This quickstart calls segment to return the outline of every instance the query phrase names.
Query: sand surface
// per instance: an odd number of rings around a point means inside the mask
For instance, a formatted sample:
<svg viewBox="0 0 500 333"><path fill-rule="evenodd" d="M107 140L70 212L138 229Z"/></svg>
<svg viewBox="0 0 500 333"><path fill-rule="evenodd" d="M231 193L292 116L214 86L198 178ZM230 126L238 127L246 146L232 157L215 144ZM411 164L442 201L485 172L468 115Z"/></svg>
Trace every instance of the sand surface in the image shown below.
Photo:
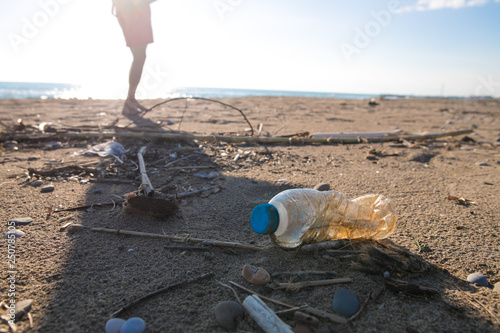
<svg viewBox="0 0 500 333"><path fill-rule="evenodd" d="M32 329L27 317L16 323L20 332L104 332L104 324L111 314L132 301L164 287L212 272L210 277L156 295L123 312L119 318L142 317L147 323L147 332L224 332L214 317L214 309L219 302L237 299L232 291L217 282L228 284L230 280L274 299L299 306L305 304L330 313L334 293L342 288L353 291L362 303L374 289L380 291L370 298L358 317L343 326L322 318L318 326L308 325L311 332L500 332L500 294L492 289L500 280L500 202L498 196L500 181L500 100L469 101L430 99L381 100L379 106L369 106L367 100L258 97L220 100L243 111L256 132L262 122L262 138L303 133L372 132L402 130L403 135L474 129L472 134L414 142L338 144L255 144L151 139L146 136L114 138L127 150L122 164L112 157L74 156L75 152L109 140L98 136L32 139L42 126L46 132L132 131L237 136L249 135L248 125L236 110L204 100L179 100L158 107L135 123L120 115L122 101L100 100L0 100L0 115L3 145L0 157L0 210L5 232L8 219L31 216L33 223L19 227L26 235L15 240L15 267L7 267L7 239L1 242L2 272L1 301L10 302L8 278L14 269L16 301L32 299ZM323 182L352 199L370 193L383 194L391 199L399 215L397 230L389 239L379 243L354 241L339 252L282 251L269 238L252 232L249 221L253 206L269 201L274 195L288 188L310 188ZM177 200L179 209L170 217L158 218L144 214L129 214L122 209L120 196L138 190L141 183L137 153L142 146L148 146L144 159L152 186L170 195L220 185L220 190L190 196ZM353 283L313 287L287 291L249 284L240 274L245 263L263 267L270 273L306 271L335 271L338 278L351 277ZM88 227L127 230L184 237L186 242L95 232L88 229L72 233L59 231L68 221ZM384 272L397 279L434 289L438 294L411 295L384 287ZM262 247L261 251L209 246L189 241L189 237L234 242ZM466 281L469 273L480 272L488 278L491 287L473 286ZM272 282L294 282L332 278L323 276L276 276ZM258 326L247 316L240 324L237 332L259 332ZM28 184L37 179L56 188L47 194ZM372 258L366 253L371 245L395 258ZM291 313L280 316L292 329L299 324ZM54 210L95 204L91 208L58 212ZM220 176L210 179L198 177L215 171ZM283 306L265 302L275 311L285 310ZM9 332L7 324L0 323L0 332ZM237 288L241 301L249 294ZM161 101L143 101L149 107ZM95 205L116 202L116 207ZM450 195L464 200L449 200ZM5 142L17 137L17 143ZM18 118L26 128L19 128Z"/></svg>

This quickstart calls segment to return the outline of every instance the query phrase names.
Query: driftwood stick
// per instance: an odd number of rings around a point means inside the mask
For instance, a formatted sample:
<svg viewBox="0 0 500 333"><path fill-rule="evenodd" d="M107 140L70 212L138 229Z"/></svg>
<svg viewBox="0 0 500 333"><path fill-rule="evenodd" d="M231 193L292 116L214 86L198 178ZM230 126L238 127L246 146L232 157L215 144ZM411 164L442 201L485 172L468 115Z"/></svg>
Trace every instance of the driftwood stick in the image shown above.
<svg viewBox="0 0 500 333"><path fill-rule="evenodd" d="M401 136L366 137L360 136L353 138L299 138L277 137L230 136L203 135L184 133L172 133L156 132L152 133L138 132L117 132L113 131L93 132L69 133L60 133L56 135L60 138L85 138L94 137L111 138L116 137L139 138L146 138L181 141L191 141L195 140L209 142L219 141L237 143L272 144L276 144L280 143L285 144L344 144L375 143L406 140L413 140L420 141L439 138L443 137L465 135L473 132L473 129L432 134ZM16 137L19 141L25 137Z"/></svg>
<svg viewBox="0 0 500 333"><path fill-rule="evenodd" d="M312 137L315 138L346 138L371 137L369 138L376 137L384 137L388 136L397 137L398 132L399 133L403 131L399 129L399 130L388 131L382 132L357 133L318 133L313 135Z"/></svg>
<svg viewBox="0 0 500 333"><path fill-rule="evenodd" d="M298 290L298 289L306 287L311 287L329 285L334 284L349 283L353 282L351 278L339 278L335 279L322 280L312 281L307 281L295 283L278 283L278 287L275 288L277 289Z"/></svg>
<svg viewBox="0 0 500 333"><path fill-rule="evenodd" d="M347 319L338 315L330 313L314 308L308 306L308 307L304 308L303 311L312 315L326 319L328 319L333 322L343 324L347 324ZM230 280L229 283L251 294L255 294L261 298L280 305L284 306L288 308L295 308L298 306L293 305L277 300L270 298L242 286Z"/></svg>
<svg viewBox="0 0 500 333"><path fill-rule="evenodd" d="M153 192L154 194L154 188L151 183L147 175L145 164L143 156L145 154L146 150L146 146L145 146L141 148L137 154L138 158L141 176L141 183L146 185L145 186L144 191L147 196L150 196Z"/></svg>
<svg viewBox="0 0 500 333"><path fill-rule="evenodd" d="M139 298L126 305L118 310L111 314L111 317L115 317L121 313L131 308L141 302L147 299L159 294L170 290L177 287L186 285L200 280L206 278L213 276L213 273L207 273L200 276L187 280L170 285L167 286L156 291Z"/></svg>
<svg viewBox="0 0 500 333"><path fill-rule="evenodd" d="M276 272L272 273L272 277L274 277L284 275L296 275L300 276L307 275L334 275L338 274L334 271L298 271L294 272Z"/></svg>
<svg viewBox="0 0 500 333"><path fill-rule="evenodd" d="M340 249L347 245L349 243L345 240L341 239L339 240L335 240L316 243L304 245L305 246L300 247L300 252L310 252L321 251L329 249Z"/></svg>
<svg viewBox="0 0 500 333"><path fill-rule="evenodd" d="M215 166L183 166L181 167L169 167L165 169L165 171L178 170L187 169L185 170L194 169L206 169L215 168Z"/></svg>
<svg viewBox="0 0 500 333"><path fill-rule="evenodd" d="M92 208L95 207L114 206L117 204L113 202L109 203L93 203L95 204L77 206L64 209L57 209L52 212L57 213L66 211L70 211L81 210Z"/></svg>
<svg viewBox="0 0 500 333"><path fill-rule="evenodd" d="M222 247L237 248L248 250L259 251L263 250L263 248L250 245L247 245L234 242L230 242L211 240L189 237L191 236L173 236L169 235L148 233L144 232L140 232L125 230L114 229L100 228L88 228L94 232L99 232L110 233L120 235L138 236L142 237L159 238L168 239L176 241L186 242L189 241L194 242L198 242L207 245Z"/></svg>
<svg viewBox="0 0 500 333"><path fill-rule="evenodd" d="M89 168L76 165L69 165L71 166L67 166L56 168L49 170L37 170L33 168L29 168L27 169L30 175L32 174L34 175L47 176L51 176L55 175L60 172L69 171L83 172L97 174L98 170L94 168Z"/></svg>

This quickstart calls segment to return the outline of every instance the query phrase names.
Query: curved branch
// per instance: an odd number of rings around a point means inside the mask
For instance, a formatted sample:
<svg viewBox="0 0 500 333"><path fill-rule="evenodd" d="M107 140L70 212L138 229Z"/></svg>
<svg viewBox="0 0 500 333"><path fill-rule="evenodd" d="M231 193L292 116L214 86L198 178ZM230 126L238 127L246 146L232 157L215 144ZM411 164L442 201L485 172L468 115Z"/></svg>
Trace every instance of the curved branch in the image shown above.
<svg viewBox="0 0 500 333"><path fill-rule="evenodd" d="M148 112L159 106L173 101L186 99L185 100L191 99L204 100L206 101L218 103L222 105L233 109L239 112L243 117L247 123L250 127L251 131L251 136L253 136L254 132L253 126L251 124L243 112L243 111L229 104L216 100L200 97L179 97L175 98L172 98L159 103L158 103L147 110L144 112Z"/></svg>

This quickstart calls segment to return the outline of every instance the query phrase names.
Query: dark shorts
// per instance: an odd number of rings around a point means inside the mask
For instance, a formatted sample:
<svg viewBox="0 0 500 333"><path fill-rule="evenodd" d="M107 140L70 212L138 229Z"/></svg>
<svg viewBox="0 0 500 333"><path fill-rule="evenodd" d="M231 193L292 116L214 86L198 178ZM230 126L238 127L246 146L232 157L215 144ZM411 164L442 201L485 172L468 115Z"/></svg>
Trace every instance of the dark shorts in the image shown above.
<svg viewBox="0 0 500 333"><path fill-rule="evenodd" d="M130 5L131 1L122 1L115 1L116 11L116 15L122 29L126 41L126 45L130 47L132 46L145 45L153 42L153 37L151 21L151 13L149 3L140 1L137 5Z"/></svg>

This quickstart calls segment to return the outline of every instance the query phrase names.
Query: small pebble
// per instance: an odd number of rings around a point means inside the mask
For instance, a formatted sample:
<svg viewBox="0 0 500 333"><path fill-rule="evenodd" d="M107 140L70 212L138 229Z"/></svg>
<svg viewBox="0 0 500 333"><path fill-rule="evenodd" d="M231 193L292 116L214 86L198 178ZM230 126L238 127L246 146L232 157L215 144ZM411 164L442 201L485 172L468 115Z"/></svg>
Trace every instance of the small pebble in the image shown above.
<svg viewBox="0 0 500 333"><path fill-rule="evenodd" d="M322 191L326 191L330 190L330 185L326 183L321 183L317 184L314 188L315 190Z"/></svg>
<svg viewBox="0 0 500 333"><path fill-rule="evenodd" d="M276 182L283 183L287 183L290 181L287 179L280 179Z"/></svg>
<svg viewBox="0 0 500 333"><path fill-rule="evenodd" d="M350 291L345 289L341 289L335 293L332 304L333 311L345 317L351 317L359 311L360 305L359 301L355 294Z"/></svg>
<svg viewBox="0 0 500 333"><path fill-rule="evenodd" d="M118 245L117 249L118 247L118 250L122 251L126 248L125 247L123 244L119 244L121 245Z"/></svg>
<svg viewBox="0 0 500 333"><path fill-rule="evenodd" d="M255 284L261 285L269 283L271 280L270 274L263 268L250 265L249 266L248 264L243 266L242 273L243 277L249 282Z"/></svg>
<svg viewBox="0 0 500 333"><path fill-rule="evenodd" d="M103 192L103 190L101 189L94 189L93 193L96 194L102 194Z"/></svg>
<svg viewBox="0 0 500 333"><path fill-rule="evenodd" d="M42 185L43 183L43 181L41 180L36 180L32 182L31 181L30 186L34 187L38 187Z"/></svg>
<svg viewBox="0 0 500 333"><path fill-rule="evenodd" d="M17 218L11 219L8 221L8 225L14 225L19 226L26 225L30 224L33 220L32 218L28 217L24 217L20 218Z"/></svg>
<svg viewBox="0 0 500 333"><path fill-rule="evenodd" d="M214 312L216 319L220 326L227 330L233 330L237 328L240 322L244 316L244 312L242 307L240 304L233 301L226 301L224 302L220 302L216 307Z"/></svg>
<svg viewBox="0 0 500 333"><path fill-rule="evenodd" d="M27 300L19 301L15 303L15 315L16 321L18 321L26 314L31 310L32 306L33 300L29 299Z"/></svg>
<svg viewBox="0 0 500 333"><path fill-rule="evenodd" d="M126 321L124 319L116 318L112 318L107 321L105 327L105 333L120 333L120 330L123 325Z"/></svg>
<svg viewBox="0 0 500 333"><path fill-rule="evenodd" d="M496 282L498 283L495 283L493 290L494 291L498 293L500 293L500 282Z"/></svg>
<svg viewBox="0 0 500 333"><path fill-rule="evenodd" d="M143 333L146 327L146 323L142 319L137 317L134 317L129 319L121 326L120 333Z"/></svg>
<svg viewBox="0 0 500 333"><path fill-rule="evenodd" d="M476 285L488 287L489 285L487 278L487 277L480 273L473 273L469 275L468 274L467 281Z"/></svg>
<svg viewBox="0 0 500 333"><path fill-rule="evenodd" d="M15 238L19 238L24 236L26 234L22 231L17 229L14 229L10 230L6 233L5 238L10 238L8 239ZM13 235L14 235L14 237L10 236Z"/></svg>
<svg viewBox="0 0 500 333"><path fill-rule="evenodd" d="M478 161L477 163L476 161L476 165L481 166L487 166L489 165L485 162Z"/></svg>
<svg viewBox="0 0 500 333"><path fill-rule="evenodd" d="M53 192L55 188L55 186L53 185L46 185L41 188L41 193L46 193Z"/></svg>

